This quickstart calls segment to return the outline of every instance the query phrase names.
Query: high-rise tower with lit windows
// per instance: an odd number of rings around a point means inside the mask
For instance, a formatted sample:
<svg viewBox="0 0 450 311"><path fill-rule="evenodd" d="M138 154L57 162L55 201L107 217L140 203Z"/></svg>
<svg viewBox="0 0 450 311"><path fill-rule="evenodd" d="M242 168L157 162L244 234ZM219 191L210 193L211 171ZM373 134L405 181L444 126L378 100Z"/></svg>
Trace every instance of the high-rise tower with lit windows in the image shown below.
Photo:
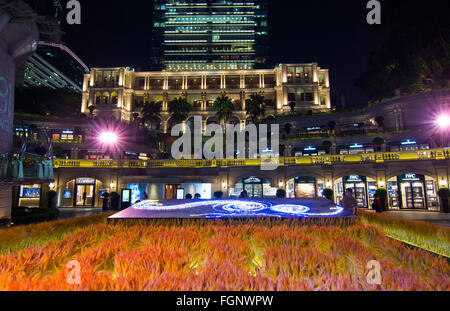
<svg viewBox="0 0 450 311"><path fill-rule="evenodd" d="M268 8L267 0L255 0L251 1L239 0L154 0L152 43L152 69L165 69L169 71L250 69L266 67L268 62Z"/></svg>

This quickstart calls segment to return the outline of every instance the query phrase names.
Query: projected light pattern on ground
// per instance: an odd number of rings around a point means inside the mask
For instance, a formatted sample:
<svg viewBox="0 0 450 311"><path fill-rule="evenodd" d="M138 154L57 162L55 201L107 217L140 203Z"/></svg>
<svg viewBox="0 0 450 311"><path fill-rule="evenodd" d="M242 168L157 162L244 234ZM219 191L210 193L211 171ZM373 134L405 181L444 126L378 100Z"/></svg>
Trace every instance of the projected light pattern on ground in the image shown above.
<svg viewBox="0 0 450 311"><path fill-rule="evenodd" d="M157 217L161 213L165 215L174 215L174 218L192 217L205 218L219 218L242 217L298 217L302 218L315 217L328 217L339 216L344 212L343 208L332 204L328 201L319 200L322 206L313 209L305 204L295 203L295 202L287 204L281 201L273 200L262 201L256 200L209 200L187 201L180 203L176 201L167 201L147 200L134 205L131 209L137 211L144 211L152 214ZM310 206L315 206L312 202Z"/></svg>

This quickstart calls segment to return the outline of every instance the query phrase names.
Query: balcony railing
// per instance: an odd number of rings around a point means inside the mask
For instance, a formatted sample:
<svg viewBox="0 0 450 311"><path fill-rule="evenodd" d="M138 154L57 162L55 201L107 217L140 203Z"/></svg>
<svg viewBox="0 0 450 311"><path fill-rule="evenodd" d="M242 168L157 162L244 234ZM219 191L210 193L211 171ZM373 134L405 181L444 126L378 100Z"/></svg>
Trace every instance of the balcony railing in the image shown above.
<svg viewBox="0 0 450 311"><path fill-rule="evenodd" d="M205 168L228 167L247 167L260 166L269 160L259 159L244 159L222 160L151 160L147 161L135 160L72 160L54 159L54 166L56 169L61 168L120 168L137 169L160 168ZM429 150L398 152L381 153L346 155L333 155L298 157L286 157L279 158L279 166L326 165L341 164L374 163L409 161L445 160L450 159L450 149L436 149L434 150Z"/></svg>
<svg viewBox="0 0 450 311"><path fill-rule="evenodd" d="M15 183L19 183L27 181L34 182L54 180L53 167L53 161L49 158L37 155L26 153L20 158L10 155L2 155L0 158L0 178L2 182Z"/></svg>

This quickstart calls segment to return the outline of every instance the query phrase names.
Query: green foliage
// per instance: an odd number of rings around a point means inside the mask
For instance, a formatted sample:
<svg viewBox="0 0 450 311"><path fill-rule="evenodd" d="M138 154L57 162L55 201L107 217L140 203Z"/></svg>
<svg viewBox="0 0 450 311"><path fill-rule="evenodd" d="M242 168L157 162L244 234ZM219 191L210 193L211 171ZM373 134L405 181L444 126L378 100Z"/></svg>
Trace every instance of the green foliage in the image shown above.
<svg viewBox="0 0 450 311"><path fill-rule="evenodd" d="M160 103L156 103L152 101L153 102L146 102L143 107L141 113L142 111L142 121L145 123L150 123L150 125L153 125L160 121L160 116L162 108L162 104Z"/></svg>
<svg viewBox="0 0 450 311"><path fill-rule="evenodd" d="M446 188L441 188L443 189L439 189L438 194L439 197L442 198L449 198L450 196L450 189Z"/></svg>
<svg viewBox="0 0 450 311"><path fill-rule="evenodd" d="M25 114L41 116L53 116L68 117L79 116L81 98L81 94L69 89L53 89L45 87L37 87L27 88L21 87L15 89L15 112L18 114Z"/></svg>
<svg viewBox="0 0 450 311"><path fill-rule="evenodd" d="M322 144L323 147L327 153L329 153L333 144L331 141L324 141Z"/></svg>
<svg viewBox="0 0 450 311"><path fill-rule="evenodd" d="M246 102L246 109L247 115L251 116L253 123L257 124L256 123L259 117L263 117L265 113L264 102L264 96L257 94L252 94L248 100Z"/></svg>
<svg viewBox="0 0 450 311"><path fill-rule="evenodd" d="M387 236L401 241L447 257L450 257L450 229L443 226L440 226L420 221L415 221L383 214L377 214L368 212L360 211L358 215L361 221L365 224L374 225L382 228Z"/></svg>
<svg viewBox="0 0 450 311"><path fill-rule="evenodd" d="M110 194L111 200L111 208L114 209L119 209L120 200L121 196L117 192L113 192Z"/></svg>
<svg viewBox="0 0 450 311"><path fill-rule="evenodd" d="M277 198L286 198L286 191L283 189L278 189L276 195Z"/></svg>
<svg viewBox="0 0 450 311"><path fill-rule="evenodd" d="M436 10L436 5L431 6L413 5L406 1L391 1L383 7L384 14L383 22L380 26L388 35L384 45L379 49L373 52L369 59L369 70L358 80L357 85L373 100L392 97L397 89L401 89L401 94L406 94L425 92L430 89L448 88L448 79L450 72L450 33L450 24L446 10ZM445 3L441 0L444 8ZM398 12L403 12L399 16Z"/></svg>
<svg viewBox="0 0 450 311"><path fill-rule="evenodd" d="M30 209L22 207L12 209L12 220L11 222L15 225L24 225L43 222L55 220L59 217L59 210L56 208L44 208L46 209L36 208Z"/></svg>
<svg viewBox="0 0 450 311"><path fill-rule="evenodd" d="M381 146L381 145L385 144L385 142L384 138L378 137L377 137L373 139L373 144L377 146Z"/></svg>
<svg viewBox="0 0 450 311"><path fill-rule="evenodd" d="M331 189L324 189L323 192L323 196L328 199L328 200L333 201L334 193L335 192Z"/></svg>
<svg viewBox="0 0 450 311"><path fill-rule="evenodd" d="M376 190L376 194L378 195L380 199L382 198L387 199L388 195L388 193L386 189L380 188Z"/></svg>
<svg viewBox="0 0 450 311"><path fill-rule="evenodd" d="M229 120L231 118L234 108L234 107L231 100L228 96L224 95L222 95L217 98L214 103L214 107L213 107L216 112L216 115L219 120L224 120L225 122Z"/></svg>
<svg viewBox="0 0 450 311"><path fill-rule="evenodd" d="M177 123L180 123L186 120L189 114L192 110L192 106L189 104L185 98L179 97L169 102L169 111L171 115L172 120Z"/></svg>
<svg viewBox="0 0 450 311"><path fill-rule="evenodd" d="M222 199L224 194L222 191L217 191L215 192L214 193L214 197L217 199Z"/></svg>

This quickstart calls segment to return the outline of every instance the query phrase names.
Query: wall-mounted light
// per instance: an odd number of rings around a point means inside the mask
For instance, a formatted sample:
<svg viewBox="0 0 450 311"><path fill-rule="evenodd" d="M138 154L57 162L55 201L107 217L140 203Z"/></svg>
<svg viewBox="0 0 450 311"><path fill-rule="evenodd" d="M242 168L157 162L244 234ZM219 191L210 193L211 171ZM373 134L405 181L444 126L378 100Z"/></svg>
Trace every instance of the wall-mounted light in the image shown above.
<svg viewBox="0 0 450 311"><path fill-rule="evenodd" d="M284 187L284 183L285 182L281 181L279 183L279 188L283 188Z"/></svg>
<svg viewBox="0 0 450 311"><path fill-rule="evenodd" d="M227 187L227 182L225 181L223 181L222 184L223 189L226 189Z"/></svg>
<svg viewBox="0 0 450 311"><path fill-rule="evenodd" d="M332 183L329 181L326 182L326 187L329 189L333 188L332 187Z"/></svg>
<svg viewBox="0 0 450 311"><path fill-rule="evenodd" d="M441 187L446 187L448 183L447 182L444 178L439 182L439 183Z"/></svg>
<svg viewBox="0 0 450 311"><path fill-rule="evenodd" d="M378 184L380 188L384 188L385 186L385 182L382 180L380 180Z"/></svg>
<svg viewBox="0 0 450 311"><path fill-rule="evenodd" d="M49 186L50 189L55 189L55 185L56 187L55 183L50 183Z"/></svg>
<svg viewBox="0 0 450 311"><path fill-rule="evenodd" d="M110 183L110 188L113 189L115 188L115 183L113 182Z"/></svg>

